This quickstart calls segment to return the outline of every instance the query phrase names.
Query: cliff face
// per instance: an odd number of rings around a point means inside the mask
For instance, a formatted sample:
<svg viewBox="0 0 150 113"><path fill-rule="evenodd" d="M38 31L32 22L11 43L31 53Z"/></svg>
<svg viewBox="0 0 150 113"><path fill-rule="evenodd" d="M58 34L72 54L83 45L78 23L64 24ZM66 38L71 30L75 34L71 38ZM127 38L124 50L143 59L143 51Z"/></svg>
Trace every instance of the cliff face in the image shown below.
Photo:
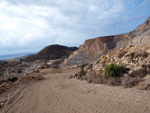
<svg viewBox="0 0 150 113"><path fill-rule="evenodd" d="M150 43L150 16L143 24L139 25L135 31L133 31L135 35L133 39L131 41L130 39L129 45L138 45Z"/></svg>
<svg viewBox="0 0 150 113"><path fill-rule="evenodd" d="M71 54L69 58L64 61L64 63L66 66L78 64L88 63L99 58L102 55L104 55L113 50L117 50L123 47L130 45L137 45L150 43L150 16L144 23L140 25L133 31L129 33L125 34L110 36L99 37L92 39L86 40L83 45L80 46L79 49L72 54Z"/></svg>

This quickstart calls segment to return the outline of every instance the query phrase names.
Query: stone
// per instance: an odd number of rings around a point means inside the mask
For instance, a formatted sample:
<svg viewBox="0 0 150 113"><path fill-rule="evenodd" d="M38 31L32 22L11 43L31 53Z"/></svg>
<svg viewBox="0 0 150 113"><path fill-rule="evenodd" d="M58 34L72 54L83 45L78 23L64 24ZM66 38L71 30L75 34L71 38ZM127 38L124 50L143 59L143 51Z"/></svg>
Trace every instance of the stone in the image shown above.
<svg viewBox="0 0 150 113"><path fill-rule="evenodd" d="M146 75L144 78L144 80L146 80L150 79L150 75Z"/></svg>
<svg viewBox="0 0 150 113"><path fill-rule="evenodd" d="M132 72L133 74L133 70L131 70L128 72L129 76Z"/></svg>

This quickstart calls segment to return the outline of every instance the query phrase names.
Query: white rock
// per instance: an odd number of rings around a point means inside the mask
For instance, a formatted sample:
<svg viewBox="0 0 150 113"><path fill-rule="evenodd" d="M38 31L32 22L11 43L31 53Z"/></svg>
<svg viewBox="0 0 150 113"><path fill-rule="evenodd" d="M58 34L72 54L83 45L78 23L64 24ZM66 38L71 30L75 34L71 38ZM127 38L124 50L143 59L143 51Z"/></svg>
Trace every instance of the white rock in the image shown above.
<svg viewBox="0 0 150 113"><path fill-rule="evenodd" d="M144 78L144 80L146 80L150 79L150 75L146 75Z"/></svg>

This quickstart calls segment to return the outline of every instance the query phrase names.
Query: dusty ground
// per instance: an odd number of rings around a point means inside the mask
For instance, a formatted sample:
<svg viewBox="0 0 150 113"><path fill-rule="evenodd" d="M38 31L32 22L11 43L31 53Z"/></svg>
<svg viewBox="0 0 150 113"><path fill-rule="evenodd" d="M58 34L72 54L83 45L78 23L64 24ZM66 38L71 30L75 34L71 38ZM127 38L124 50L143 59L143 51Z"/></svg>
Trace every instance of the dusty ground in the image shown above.
<svg viewBox="0 0 150 113"><path fill-rule="evenodd" d="M80 81L76 79L69 79L68 76L73 74L77 70L73 70L69 71L70 70L67 71L62 73L54 74L50 74L45 76L46 79L32 84L32 85L22 88L17 92L15 96L8 101L0 112L5 113L150 113L150 91L147 91L139 90L135 88L131 88L125 89L121 87L113 87L104 85L88 84L88 83L84 81Z"/></svg>

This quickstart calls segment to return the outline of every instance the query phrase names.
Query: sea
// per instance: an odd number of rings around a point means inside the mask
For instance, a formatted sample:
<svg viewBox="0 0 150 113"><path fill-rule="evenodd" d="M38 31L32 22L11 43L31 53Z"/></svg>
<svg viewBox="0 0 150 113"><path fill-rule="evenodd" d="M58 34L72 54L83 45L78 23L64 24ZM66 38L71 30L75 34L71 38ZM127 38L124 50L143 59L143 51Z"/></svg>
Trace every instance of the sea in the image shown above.
<svg viewBox="0 0 150 113"><path fill-rule="evenodd" d="M0 60L6 60L19 57L26 56L34 54L35 53L20 53L18 54L3 55L0 55Z"/></svg>

